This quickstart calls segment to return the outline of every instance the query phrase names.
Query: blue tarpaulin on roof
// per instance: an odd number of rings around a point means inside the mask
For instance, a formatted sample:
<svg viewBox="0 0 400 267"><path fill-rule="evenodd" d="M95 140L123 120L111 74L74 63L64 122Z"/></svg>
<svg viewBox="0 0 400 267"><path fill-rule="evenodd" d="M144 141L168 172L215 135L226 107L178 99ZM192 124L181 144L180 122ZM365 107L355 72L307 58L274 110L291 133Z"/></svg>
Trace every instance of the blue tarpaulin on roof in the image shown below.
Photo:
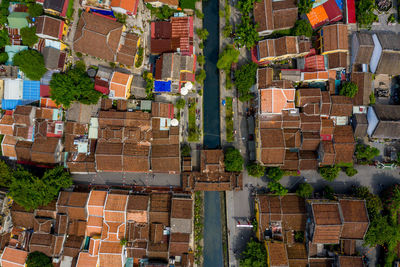
<svg viewBox="0 0 400 267"><path fill-rule="evenodd" d="M23 83L23 99L26 100L33 100L35 101L40 100L40 81L34 81L24 80Z"/></svg>
<svg viewBox="0 0 400 267"><path fill-rule="evenodd" d="M96 13L102 14L102 15L115 17L113 11L107 10L91 9L90 8L91 12Z"/></svg>
<svg viewBox="0 0 400 267"><path fill-rule="evenodd" d="M341 11L342 9L343 11L343 1L341 0L335 0L337 5Z"/></svg>
<svg viewBox="0 0 400 267"><path fill-rule="evenodd" d="M171 92L171 81L155 81L154 84L154 91L157 92Z"/></svg>
<svg viewBox="0 0 400 267"><path fill-rule="evenodd" d="M6 99L2 99L2 109L5 110L13 110L19 105L26 105L31 103L34 101L28 100L24 100Z"/></svg>

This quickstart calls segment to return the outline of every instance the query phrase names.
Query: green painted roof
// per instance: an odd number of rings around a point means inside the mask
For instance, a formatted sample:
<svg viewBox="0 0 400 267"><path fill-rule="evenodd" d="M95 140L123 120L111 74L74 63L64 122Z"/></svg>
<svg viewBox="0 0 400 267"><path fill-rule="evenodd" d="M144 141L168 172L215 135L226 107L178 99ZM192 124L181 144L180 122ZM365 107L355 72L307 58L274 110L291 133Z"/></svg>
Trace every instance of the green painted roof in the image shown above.
<svg viewBox="0 0 400 267"><path fill-rule="evenodd" d="M28 13L24 12L12 12L8 17L8 24L10 28L15 28L20 29L26 27L28 27L28 22L26 18L28 15Z"/></svg>

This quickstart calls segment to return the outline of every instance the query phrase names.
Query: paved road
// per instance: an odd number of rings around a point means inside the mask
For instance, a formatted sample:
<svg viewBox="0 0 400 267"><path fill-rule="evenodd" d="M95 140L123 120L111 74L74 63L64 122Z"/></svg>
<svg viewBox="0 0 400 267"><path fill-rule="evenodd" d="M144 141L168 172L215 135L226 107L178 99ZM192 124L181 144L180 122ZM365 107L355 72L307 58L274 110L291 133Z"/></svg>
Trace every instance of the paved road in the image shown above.
<svg viewBox="0 0 400 267"><path fill-rule="evenodd" d="M158 173L154 174L138 173L132 173L110 172L100 172L96 174L74 174L73 177L74 182L79 184L102 185L121 185L158 186L166 186L181 187L181 180L179 174L162 174Z"/></svg>

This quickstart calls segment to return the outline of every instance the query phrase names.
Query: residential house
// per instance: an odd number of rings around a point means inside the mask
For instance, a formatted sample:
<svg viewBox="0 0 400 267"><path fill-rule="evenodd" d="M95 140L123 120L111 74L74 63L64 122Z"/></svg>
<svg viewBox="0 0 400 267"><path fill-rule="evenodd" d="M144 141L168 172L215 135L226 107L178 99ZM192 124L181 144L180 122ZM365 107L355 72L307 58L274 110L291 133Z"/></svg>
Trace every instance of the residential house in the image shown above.
<svg viewBox="0 0 400 267"><path fill-rule="evenodd" d="M65 61L66 57L66 53L63 51L59 51L61 50L51 47L44 47L42 50L43 57L44 59L45 67L50 70L63 70L64 68Z"/></svg>
<svg viewBox="0 0 400 267"><path fill-rule="evenodd" d="M311 210L309 226L308 231L309 229L310 239L314 244L338 244L342 230L343 226L343 217L340 211L340 207L339 203L335 202L319 202L315 201L311 203Z"/></svg>
<svg viewBox="0 0 400 267"><path fill-rule="evenodd" d="M366 64L368 65L370 63L373 52L375 47L374 42L372 36L372 34L364 32L357 32L352 35L351 46L351 65Z"/></svg>
<svg viewBox="0 0 400 267"><path fill-rule="evenodd" d="M328 1L321 3L315 3L313 6L312 10L308 13L307 12L307 17L313 29L319 28L323 25L328 23L332 24L343 19L341 8L339 8L338 3L334 0L328 0Z"/></svg>
<svg viewBox="0 0 400 267"><path fill-rule="evenodd" d="M177 53L164 53L156 62L156 67L154 89L155 92L180 92L181 86L185 83L195 83L195 65L196 63L195 56L191 55L181 55Z"/></svg>
<svg viewBox="0 0 400 267"><path fill-rule="evenodd" d="M220 173L225 171L224 160L224 154L223 150L219 149L215 149L213 150L202 150L201 153L201 172L204 173L208 174L216 173Z"/></svg>
<svg viewBox="0 0 400 267"><path fill-rule="evenodd" d="M360 256L336 256L335 260L336 264L336 266L341 267L345 267L349 266L356 267L363 267L365 266L363 258Z"/></svg>
<svg viewBox="0 0 400 267"><path fill-rule="evenodd" d="M139 47L140 43L140 37L137 35L133 33L125 33L125 34L122 38L121 42L117 55L116 61L129 67L134 65L136 53ZM121 2L125 0L120 0ZM143 50L142 53L144 54Z"/></svg>
<svg viewBox="0 0 400 267"><path fill-rule="evenodd" d="M259 41L257 45L257 54L258 58L257 58L259 62L268 61L284 60L284 59L304 56L309 53L309 48L311 44L309 40L303 40L303 45L299 46L299 37L295 36L285 36L275 39L267 39ZM309 43L309 45L304 45L305 41Z"/></svg>
<svg viewBox="0 0 400 267"><path fill-rule="evenodd" d="M289 261L285 244L281 242L267 242L267 253L269 260L269 266L273 267L284 266L289 266Z"/></svg>
<svg viewBox="0 0 400 267"><path fill-rule="evenodd" d="M368 123L367 116L367 115L362 113L360 114L354 114L352 119L351 122L353 127L354 135L357 138L362 138L366 136L367 136Z"/></svg>
<svg viewBox="0 0 400 267"><path fill-rule="evenodd" d="M278 2L274 2L270 0L263 0L259 2L255 2L253 9L255 23L258 24L257 30L260 36L271 34L273 31L292 28L297 20L298 13L298 9L295 1L289 0Z"/></svg>
<svg viewBox="0 0 400 267"><path fill-rule="evenodd" d="M16 151L15 145L16 145L18 141L16 137L11 135L5 135L1 143L2 153L3 156L6 157L13 159L16 159L17 156Z"/></svg>
<svg viewBox="0 0 400 267"><path fill-rule="evenodd" d="M96 74L95 78L95 82L94 89L104 94L104 95L108 95L109 93L109 83L111 79L113 74L113 70L110 68L103 66L99 65L99 68Z"/></svg>
<svg viewBox="0 0 400 267"><path fill-rule="evenodd" d="M343 216L343 228L341 234L341 239L352 239L363 240L368 229L369 223L369 219L367 210L365 200L345 199L340 199L339 201L341 209Z"/></svg>
<svg viewBox="0 0 400 267"><path fill-rule="evenodd" d="M369 137L376 139L398 139L400 135L400 107L396 105L375 105L368 108L367 116L368 124L367 133Z"/></svg>
<svg viewBox="0 0 400 267"><path fill-rule="evenodd" d="M0 120L0 134L5 135L13 135L14 130L13 129L14 119L12 115L12 112L8 111L5 112Z"/></svg>
<svg viewBox="0 0 400 267"><path fill-rule="evenodd" d="M43 8L46 12L46 13L62 17L66 17L69 1L70 0L44 0L43 4Z"/></svg>
<svg viewBox="0 0 400 267"><path fill-rule="evenodd" d="M112 62L116 61L117 54L121 37L123 25L120 23L108 18L92 13L83 12L80 17L74 38L74 48L75 52L79 52L84 54L88 54L104 60Z"/></svg>
<svg viewBox="0 0 400 267"><path fill-rule="evenodd" d="M324 26L320 31L320 48L323 55L332 53L341 52L348 53L348 33L347 24L335 24Z"/></svg>
<svg viewBox="0 0 400 267"><path fill-rule="evenodd" d="M22 250L10 247L6 247L1 255L1 259L0 260L1 266L6 267L15 267L19 266L24 267L27 259L28 253L27 251Z"/></svg>
<svg viewBox="0 0 400 267"><path fill-rule="evenodd" d="M353 163L353 157L355 150L355 142L352 127L351 125L347 125L343 126L335 126L333 137L335 153L336 153L335 162L336 164L347 163Z"/></svg>
<svg viewBox="0 0 400 267"><path fill-rule="evenodd" d="M125 99L129 98L130 94L130 89L133 77L131 74L128 74L120 72L115 71L112 76L112 77L110 81L110 90L109 97L112 99Z"/></svg>
<svg viewBox="0 0 400 267"><path fill-rule="evenodd" d="M330 117L335 121L336 125L346 125L348 122L348 117L352 115L353 109L353 102L351 98L346 96L336 95L332 95L331 98L331 102L332 102L331 106Z"/></svg>
<svg viewBox="0 0 400 267"><path fill-rule="evenodd" d="M138 0L133 1L123 0L112 0L110 5L111 9L115 12L133 16L136 16L139 2Z"/></svg>
<svg viewBox="0 0 400 267"><path fill-rule="evenodd" d="M12 29L17 29L19 30L25 27L26 27L30 26L28 24L27 18L29 15L28 13L24 12L12 12L7 18L8 23L8 27Z"/></svg>
<svg viewBox="0 0 400 267"><path fill-rule="evenodd" d="M261 88L259 83L260 98L259 103L260 101L260 111L259 109L260 114L280 114L284 110L293 110L295 107L294 103L295 97L295 91L296 91L293 87L291 82L287 81L274 81L269 87L265 88Z"/></svg>
<svg viewBox="0 0 400 267"><path fill-rule="evenodd" d="M167 5L172 8L177 8L179 5L179 1L177 0L145 0L145 3L149 3L150 4L154 7L160 7L164 5Z"/></svg>
<svg viewBox="0 0 400 267"><path fill-rule="evenodd" d="M346 52L337 52L335 53L330 53L326 55L328 62L328 69L342 70L346 68L347 68L347 61L348 53Z"/></svg>
<svg viewBox="0 0 400 267"><path fill-rule="evenodd" d="M65 30L66 24L65 26L64 21L56 18L45 15L41 15L43 16L40 16L35 19L36 33L37 36L44 39L57 40L55 41L62 40L63 33Z"/></svg>
<svg viewBox="0 0 400 267"><path fill-rule="evenodd" d="M379 33L377 34L373 34L372 37L374 44L374 48L369 65L371 73L381 74L397 75L400 70L400 46L399 44L400 40L400 36L396 34L390 33Z"/></svg>
<svg viewBox="0 0 400 267"><path fill-rule="evenodd" d="M375 93L372 89L372 85L373 81L372 77L372 73L364 72L352 72L351 77L352 82L356 84L358 88L358 90L356 94L353 98L353 113L367 113L367 108L370 102L370 95Z"/></svg>

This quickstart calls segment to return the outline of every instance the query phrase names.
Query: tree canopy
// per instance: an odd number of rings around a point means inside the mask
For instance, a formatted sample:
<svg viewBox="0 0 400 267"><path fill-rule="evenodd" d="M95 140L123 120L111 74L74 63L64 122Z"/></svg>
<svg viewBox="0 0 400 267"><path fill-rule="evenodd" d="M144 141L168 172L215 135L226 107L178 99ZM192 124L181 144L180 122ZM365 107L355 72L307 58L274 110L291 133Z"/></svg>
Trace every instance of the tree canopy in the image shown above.
<svg viewBox="0 0 400 267"><path fill-rule="evenodd" d="M28 8L29 16L32 17L38 17L42 15L43 13L43 6L39 4L35 3L30 3L28 4Z"/></svg>
<svg viewBox="0 0 400 267"><path fill-rule="evenodd" d="M236 71L235 72L235 84L240 96L238 97L241 101L245 100L247 101L250 96L250 100L253 96L250 93L250 89L256 82L256 77L258 66L254 62L250 62L242 66Z"/></svg>
<svg viewBox="0 0 400 267"><path fill-rule="evenodd" d="M206 73L204 69L199 69L201 70L197 73L195 77L196 81L197 82L202 85L203 85L204 81L206 77Z"/></svg>
<svg viewBox="0 0 400 267"><path fill-rule="evenodd" d="M23 44L31 47L32 46L36 43L38 42L38 37L36 34L36 28L35 26L33 27L25 27L21 29L21 36Z"/></svg>
<svg viewBox="0 0 400 267"><path fill-rule="evenodd" d="M339 92L340 96L341 95L347 96L352 98L357 94L358 90L358 88L356 84L352 82L347 82L343 84Z"/></svg>
<svg viewBox="0 0 400 267"><path fill-rule="evenodd" d="M97 103L102 94L94 89L94 83L87 74L83 67L76 67L69 70L65 73L54 73L50 82L51 93L51 97L57 104L61 104L68 108L72 102L77 101L87 105L93 104Z"/></svg>
<svg viewBox="0 0 400 267"><path fill-rule="evenodd" d="M364 240L366 244L373 247L377 245L382 245L380 246L386 245L389 251L394 249L397 244L400 240L400 225L396 223L395 225L391 225L388 220L388 216L381 216L381 215L376 218L370 222L370 225L366 234Z"/></svg>
<svg viewBox="0 0 400 267"><path fill-rule="evenodd" d="M224 155L224 159L225 167L226 171L231 172L239 172L243 170L243 165L244 161L242 155L241 155L239 150L231 147L229 148L227 148Z"/></svg>
<svg viewBox="0 0 400 267"><path fill-rule="evenodd" d="M50 257L49 257L43 253L38 251L36 251L28 254L28 257L26 262L27 266L28 267L52 267L53 265Z"/></svg>
<svg viewBox="0 0 400 267"><path fill-rule="evenodd" d="M360 1L356 1L356 17L357 21L361 26L368 27L377 19L377 15L373 13L375 9L375 1L373 0L358 0Z"/></svg>
<svg viewBox="0 0 400 267"><path fill-rule="evenodd" d="M279 196L284 196L288 193L288 189L287 189L280 184L281 183L274 181L272 181L268 183L268 187L273 194Z"/></svg>
<svg viewBox="0 0 400 267"><path fill-rule="evenodd" d="M313 33L313 30L309 22L305 20L297 20L294 27L292 29L292 34L298 36L302 36L311 37Z"/></svg>
<svg viewBox="0 0 400 267"><path fill-rule="evenodd" d="M313 1L309 0L300 0L297 5L298 9L298 13L301 14L305 14L309 13L312 9L313 5Z"/></svg>
<svg viewBox="0 0 400 267"><path fill-rule="evenodd" d="M356 147L355 154L357 159L360 160L372 160L374 157L379 156L380 153L378 149L374 147L368 146L370 145L361 144L357 144Z"/></svg>
<svg viewBox="0 0 400 267"><path fill-rule="evenodd" d="M259 177L257 178L264 176L266 168L263 166L257 163L249 163L246 168L248 172L249 175L255 177Z"/></svg>
<svg viewBox="0 0 400 267"><path fill-rule="evenodd" d="M305 183L301 183L303 184L300 184L298 189L296 190L296 194L301 197L306 198L307 198L311 197L314 190L314 189L311 184Z"/></svg>
<svg viewBox="0 0 400 267"><path fill-rule="evenodd" d="M7 62L8 58L9 58L7 53L6 52L2 52L1 54L0 52L0 64L2 64L6 62Z"/></svg>
<svg viewBox="0 0 400 267"><path fill-rule="evenodd" d="M197 27L196 32L200 40L206 41L209 34L209 31L208 33L207 29L198 28Z"/></svg>
<svg viewBox="0 0 400 267"><path fill-rule="evenodd" d="M47 69L45 68L44 61L42 54L35 50L24 50L14 55L13 59L13 63L15 66L19 66L21 70L29 79L34 80L40 80L45 73L46 73Z"/></svg>
<svg viewBox="0 0 400 267"><path fill-rule="evenodd" d="M353 195L355 196L366 200L366 205L368 212L368 213L370 220L374 219L375 218L380 215L380 214L383 209L383 205L381 199L376 195L371 193L368 187L362 186L358 186L353 188Z"/></svg>
<svg viewBox="0 0 400 267"><path fill-rule="evenodd" d="M359 172L353 167L350 167L346 168L345 172L347 176L351 177L357 174Z"/></svg>
<svg viewBox="0 0 400 267"><path fill-rule="evenodd" d="M241 256L240 263L240 267L262 267L267 266L266 252L265 248L263 244L253 239L247 243L246 248L242 253Z"/></svg>
<svg viewBox="0 0 400 267"><path fill-rule="evenodd" d="M279 167L269 167L267 173L268 178L274 181L278 181L283 177L284 173Z"/></svg>
<svg viewBox="0 0 400 267"><path fill-rule="evenodd" d="M241 46L245 46L249 49L250 49L256 45L256 44L260 39L257 30L258 25L254 23L252 19L248 16L242 16L241 21L241 23L237 26L236 30L235 43L239 44Z"/></svg>
<svg viewBox="0 0 400 267"><path fill-rule="evenodd" d="M23 207L27 210L33 210L40 206L44 206L48 204L57 196L60 189L69 187L73 184L69 173L64 171L62 165L45 172L42 178L37 177L28 171L22 168L21 167L13 172L12 179L9 190L9 194L17 204Z"/></svg>
<svg viewBox="0 0 400 267"><path fill-rule="evenodd" d="M0 186L3 187L9 187L12 181L12 171L8 165L2 160L0 160Z"/></svg>
<svg viewBox="0 0 400 267"><path fill-rule="evenodd" d="M2 48L9 44L10 43L9 41L9 37L7 29L2 29L4 30L0 30L0 48Z"/></svg>
<svg viewBox="0 0 400 267"><path fill-rule="evenodd" d="M185 107L185 103L186 105L185 99L181 98L179 98L176 103L175 106L176 104L176 108L181 109Z"/></svg>
<svg viewBox="0 0 400 267"><path fill-rule="evenodd" d="M330 181L334 181L338 176L340 171L340 167L336 166L327 166L319 168L319 172L320 174L325 180Z"/></svg>
<svg viewBox="0 0 400 267"><path fill-rule="evenodd" d="M222 53L220 53L218 62L217 63L217 68L220 69L226 70L230 70L232 63L237 63L239 58L240 52L231 45L227 45Z"/></svg>

